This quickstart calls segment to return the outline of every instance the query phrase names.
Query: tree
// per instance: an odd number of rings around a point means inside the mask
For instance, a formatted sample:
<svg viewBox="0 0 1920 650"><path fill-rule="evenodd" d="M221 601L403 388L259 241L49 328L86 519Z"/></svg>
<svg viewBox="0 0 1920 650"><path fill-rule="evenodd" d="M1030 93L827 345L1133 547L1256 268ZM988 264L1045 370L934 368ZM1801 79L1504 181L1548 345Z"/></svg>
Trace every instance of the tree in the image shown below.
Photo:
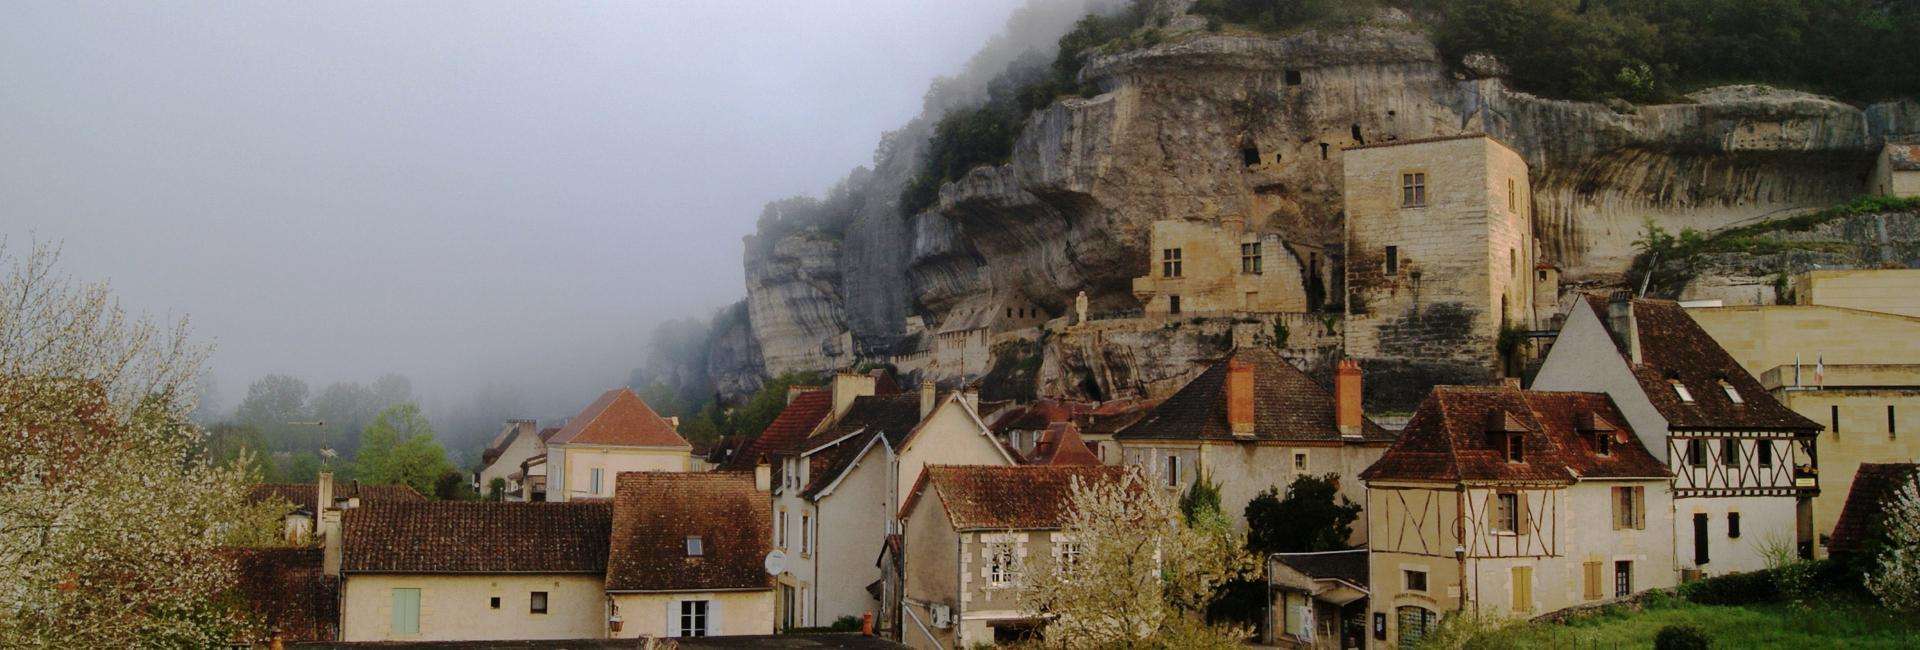
<svg viewBox="0 0 1920 650"><path fill-rule="evenodd" d="M1868 573L1864 580L1868 589L1890 609L1910 613L1920 613L1920 474L1909 479L1885 506L1878 543L1880 553L1875 564L1878 570Z"/></svg>
<svg viewBox="0 0 1920 650"><path fill-rule="evenodd" d="M447 459L443 448L434 439L433 429L416 405L410 402L395 405L383 410L364 431L362 448L356 456L354 467L360 480L371 483L407 485L424 495L436 494L435 481L448 471L457 471Z"/></svg>
<svg viewBox="0 0 1920 650"><path fill-rule="evenodd" d="M215 465L226 465L238 460L242 454L250 454L252 458L262 458L266 451L266 444L264 438L257 428L249 425L224 422L208 427L202 446L204 455ZM262 467L263 478L270 482L274 480L274 473L266 470L271 467Z"/></svg>
<svg viewBox="0 0 1920 650"><path fill-rule="evenodd" d="M38 246L24 261L0 254L11 270L0 281L0 559L0 647L220 647L252 627L223 595L234 579L234 565L217 551L220 544L270 539L285 503L250 504L246 498L251 479L246 452L226 466L209 463L203 433L189 421L206 348L192 341L183 321L169 328L125 314L104 285L78 285L55 271L58 252Z"/></svg>
<svg viewBox="0 0 1920 650"><path fill-rule="evenodd" d="M486 500L499 502L503 500L507 489L507 482L505 478L501 477L495 477L489 481L487 487Z"/></svg>
<svg viewBox="0 0 1920 650"><path fill-rule="evenodd" d="M308 385L297 377L275 374L260 378L249 386L247 395L236 410L235 419L241 423L256 427L276 450L297 450L317 447L316 432L310 429L301 430L293 423L307 419Z"/></svg>
<svg viewBox="0 0 1920 650"><path fill-rule="evenodd" d="M340 453L351 454L358 450L360 434L365 427L387 404L380 403L374 391L356 382L337 382L327 386L312 398L310 406L311 419L323 423L322 427L325 433L325 444Z"/></svg>
<svg viewBox="0 0 1920 650"><path fill-rule="evenodd" d="M1068 569L1024 573L1018 597L1025 607L1052 617L1045 644L1064 647L1236 647L1248 634L1244 628L1205 625L1197 616L1224 583L1248 575L1255 565L1225 518L1216 511L1198 510L1193 525L1186 522L1175 496L1131 469L1121 480L1086 483L1075 479L1062 534L1079 545L1079 560Z"/></svg>
<svg viewBox="0 0 1920 650"><path fill-rule="evenodd" d="M449 469L435 478L432 493L434 497L443 500L475 500L479 498L478 492L471 486L465 474L455 469Z"/></svg>
<svg viewBox="0 0 1920 650"><path fill-rule="evenodd" d="M1361 512L1361 506L1349 502L1339 494L1338 474L1328 474L1322 477L1300 475L1289 485L1283 499L1276 488L1270 488L1249 502L1244 513L1249 524L1248 549L1263 556L1270 553L1310 552L1347 549L1352 533L1352 525Z"/></svg>

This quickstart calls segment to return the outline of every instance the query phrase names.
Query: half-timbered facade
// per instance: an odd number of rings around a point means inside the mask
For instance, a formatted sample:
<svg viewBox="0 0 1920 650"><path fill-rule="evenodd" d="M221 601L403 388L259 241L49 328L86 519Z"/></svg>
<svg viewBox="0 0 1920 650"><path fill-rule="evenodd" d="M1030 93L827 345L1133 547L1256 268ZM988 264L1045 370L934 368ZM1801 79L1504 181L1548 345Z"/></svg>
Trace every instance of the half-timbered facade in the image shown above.
<svg viewBox="0 0 1920 650"><path fill-rule="evenodd" d="M1448 614L1472 609L1484 616L1522 618L1674 584L1667 471L1641 444L1605 394L1527 391L1512 387L1440 386L1421 404L1399 439L1378 462L1360 474L1367 488L1366 515L1369 527L1370 647L1412 647Z"/></svg>
<svg viewBox="0 0 1920 650"><path fill-rule="evenodd" d="M1609 394L1646 447L1663 460L1673 474L1675 554L1678 566L1687 574L1717 574L1766 568L1769 552L1782 547L1810 554L1812 538L1812 497L1818 493L1816 441L1821 426L1782 405L1675 302L1620 297L1609 300L1593 296L1576 302L1532 386L1537 389L1598 391Z"/></svg>

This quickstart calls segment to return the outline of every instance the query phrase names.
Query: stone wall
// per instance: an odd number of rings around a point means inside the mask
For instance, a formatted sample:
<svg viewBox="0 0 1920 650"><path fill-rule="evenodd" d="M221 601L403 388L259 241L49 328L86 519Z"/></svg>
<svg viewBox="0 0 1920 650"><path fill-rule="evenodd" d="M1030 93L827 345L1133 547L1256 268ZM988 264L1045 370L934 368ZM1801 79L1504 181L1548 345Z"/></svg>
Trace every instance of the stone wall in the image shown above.
<svg viewBox="0 0 1920 650"><path fill-rule="evenodd" d="M1133 291L1149 315L1172 314L1172 299L1179 298L1179 314L1216 314L1226 312L1307 312L1307 260L1299 259L1278 235L1246 231L1243 220L1235 218L1214 223L1188 220L1164 220L1153 223L1149 247L1153 260L1146 275L1133 280ZM1171 257L1177 255L1179 276L1169 276Z"/></svg>

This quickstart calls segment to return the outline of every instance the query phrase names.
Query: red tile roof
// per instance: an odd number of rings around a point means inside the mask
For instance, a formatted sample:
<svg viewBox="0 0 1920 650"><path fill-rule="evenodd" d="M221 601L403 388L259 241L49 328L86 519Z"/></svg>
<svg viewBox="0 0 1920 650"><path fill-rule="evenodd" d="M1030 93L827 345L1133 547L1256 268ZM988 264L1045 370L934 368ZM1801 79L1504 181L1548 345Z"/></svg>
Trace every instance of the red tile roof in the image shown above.
<svg viewBox="0 0 1920 650"><path fill-rule="evenodd" d="M1829 551L1835 554L1854 553L1868 550L1885 518L1885 507L1903 487L1913 482L1920 473L1920 463L1862 463L1856 472L1844 506L1829 542Z"/></svg>
<svg viewBox="0 0 1920 650"><path fill-rule="evenodd" d="M1080 437L1078 427L1070 422L1061 422L1050 425L1040 439L1036 442L1032 453L1022 460L1029 465L1082 465L1095 466L1103 464L1097 455L1089 449L1088 444Z"/></svg>
<svg viewBox="0 0 1920 650"><path fill-rule="evenodd" d="M429 502L375 502L343 511L343 569L348 572L387 573L604 573L607 561L612 506L605 502L570 503L433 501Z"/></svg>
<svg viewBox="0 0 1920 650"><path fill-rule="evenodd" d="M613 514L611 555L607 563L607 591L681 591L771 589L773 583L762 567L764 558L771 549L771 501L768 493L757 490L751 472L627 472L618 475ZM688 556L689 536L700 536L703 555Z"/></svg>
<svg viewBox="0 0 1920 650"><path fill-rule="evenodd" d="M358 498L363 503L397 501L426 501L425 497L408 485L364 485L357 481L336 482L334 486L334 500ZM249 489L249 501L258 502L271 497L278 497L294 504L297 510L311 513L316 512L317 485L312 483L298 484L256 484Z"/></svg>
<svg viewBox="0 0 1920 650"><path fill-rule="evenodd" d="M758 437L751 439L729 457L722 469L739 470L751 469L772 454L789 452L803 441L831 414L833 402L831 392L827 390L812 390L795 396Z"/></svg>
<svg viewBox="0 0 1920 650"><path fill-rule="evenodd" d="M1060 528L1070 507L1072 481L1120 481L1132 469L1125 467L1088 466L980 466L928 465L900 509L902 517L909 515L921 498L937 498L955 530L1044 530Z"/></svg>
<svg viewBox="0 0 1920 650"><path fill-rule="evenodd" d="M1794 430L1810 435L1818 432L1822 426L1782 405L1674 301L1632 299L1631 308L1641 354L1641 363L1633 365L1624 334L1616 331L1609 321L1609 302L1606 297L1589 295L1586 301L1606 329L1655 409L1676 429ZM1672 385L1676 381L1686 386L1694 401L1683 401ZM1722 380L1742 397L1742 403L1735 403L1724 391Z"/></svg>
<svg viewBox="0 0 1920 650"><path fill-rule="evenodd" d="M572 419L546 442L551 445L582 444L651 447L667 447L691 449L691 445L675 431L672 425L654 411L630 389L621 387L606 392Z"/></svg>
<svg viewBox="0 0 1920 650"><path fill-rule="evenodd" d="M240 639L265 643L276 636L286 642L318 641L327 642L336 640L339 615L339 579L325 575L323 569L323 550L316 547L293 548L229 548L221 550L222 554L234 560L236 568L235 594L246 611L266 626L261 639Z"/></svg>
<svg viewBox="0 0 1920 650"><path fill-rule="evenodd" d="M809 481L801 496L814 498L854 463L859 453L881 435L897 449L920 421L920 402L917 393L903 393L894 395L857 397L838 421L823 431L810 437L798 446L801 451L820 449L809 457Z"/></svg>
<svg viewBox="0 0 1920 650"><path fill-rule="evenodd" d="M1594 393L1533 391L1504 386L1437 386L1419 406L1397 442L1359 476L1366 481L1393 480L1463 482L1543 482L1564 484L1590 478L1664 478L1671 475L1641 444L1607 394ZM1488 431L1494 428L1517 431L1521 438L1523 462L1509 462ZM1596 430L1609 432L1613 439L1610 455L1599 455L1586 437Z"/></svg>
<svg viewBox="0 0 1920 650"><path fill-rule="evenodd" d="M1236 439L1227 421L1226 381L1229 361L1239 359L1252 365L1254 374L1254 439L1284 441L1343 441L1335 421L1334 397L1330 392L1273 351L1260 348L1240 348L1213 365L1134 424L1114 434L1116 439ZM1363 416L1361 442L1390 443L1394 435Z"/></svg>

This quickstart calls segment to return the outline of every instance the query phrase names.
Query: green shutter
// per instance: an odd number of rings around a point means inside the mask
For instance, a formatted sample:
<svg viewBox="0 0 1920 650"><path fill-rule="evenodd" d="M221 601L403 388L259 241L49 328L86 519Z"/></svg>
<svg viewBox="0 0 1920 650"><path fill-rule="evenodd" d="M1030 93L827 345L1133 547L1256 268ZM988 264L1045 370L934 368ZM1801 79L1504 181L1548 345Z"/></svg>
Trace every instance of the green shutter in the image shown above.
<svg viewBox="0 0 1920 650"><path fill-rule="evenodd" d="M396 588L392 590L393 596L392 619L392 635L414 635L419 633L420 588Z"/></svg>

